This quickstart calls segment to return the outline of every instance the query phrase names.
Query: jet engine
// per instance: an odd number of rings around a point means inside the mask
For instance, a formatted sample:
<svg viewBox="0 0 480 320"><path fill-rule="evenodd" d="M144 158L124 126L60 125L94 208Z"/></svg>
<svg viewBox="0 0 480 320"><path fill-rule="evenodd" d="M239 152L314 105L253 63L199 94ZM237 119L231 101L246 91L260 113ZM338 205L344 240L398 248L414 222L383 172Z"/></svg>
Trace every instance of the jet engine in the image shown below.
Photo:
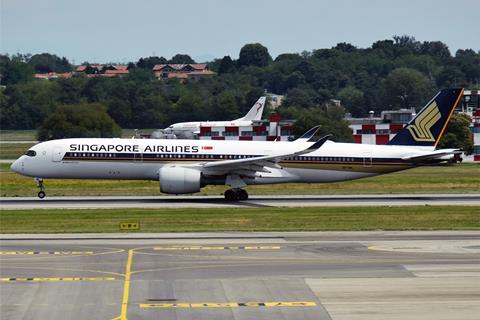
<svg viewBox="0 0 480 320"><path fill-rule="evenodd" d="M195 193L200 191L201 185L201 172L195 169L182 167L180 166L170 165L172 166L163 166L159 171L160 191L164 193L171 194L178 194Z"/></svg>

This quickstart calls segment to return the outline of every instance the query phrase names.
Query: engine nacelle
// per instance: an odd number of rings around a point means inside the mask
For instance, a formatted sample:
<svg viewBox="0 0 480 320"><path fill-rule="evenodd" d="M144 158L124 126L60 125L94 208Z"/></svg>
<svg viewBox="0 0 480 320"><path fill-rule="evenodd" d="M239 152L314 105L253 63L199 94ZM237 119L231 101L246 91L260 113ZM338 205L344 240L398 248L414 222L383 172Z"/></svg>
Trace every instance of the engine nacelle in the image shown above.
<svg viewBox="0 0 480 320"><path fill-rule="evenodd" d="M200 191L201 185L201 172L197 170L183 167L179 166L172 165L170 166L163 166L159 171L160 191L164 193L171 194L178 194L195 193Z"/></svg>

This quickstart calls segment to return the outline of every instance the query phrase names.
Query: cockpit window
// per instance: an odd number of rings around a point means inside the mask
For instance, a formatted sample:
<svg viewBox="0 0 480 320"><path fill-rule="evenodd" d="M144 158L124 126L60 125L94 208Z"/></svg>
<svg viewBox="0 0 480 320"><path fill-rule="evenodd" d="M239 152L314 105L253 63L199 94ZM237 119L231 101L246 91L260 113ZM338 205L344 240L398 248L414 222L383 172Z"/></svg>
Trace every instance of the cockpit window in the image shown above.
<svg viewBox="0 0 480 320"><path fill-rule="evenodd" d="M36 156L36 152L33 150L29 150L24 154L30 157L34 157Z"/></svg>

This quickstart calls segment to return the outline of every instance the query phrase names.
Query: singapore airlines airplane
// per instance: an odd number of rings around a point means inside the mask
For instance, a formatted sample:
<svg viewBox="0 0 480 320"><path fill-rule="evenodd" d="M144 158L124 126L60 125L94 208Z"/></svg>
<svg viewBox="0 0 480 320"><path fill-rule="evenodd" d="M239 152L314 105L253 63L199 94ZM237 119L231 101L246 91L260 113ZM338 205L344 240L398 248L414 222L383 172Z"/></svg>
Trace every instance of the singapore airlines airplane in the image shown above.
<svg viewBox="0 0 480 320"><path fill-rule="evenodd" d="M311 130L294 142L189 140L127 139L67 139L47 141L34 146L12 164L11 169L23 175L35 177L40 188L39 197L45 197L43 178L92 179L127 179L159 181L161 192L171 194L195 193L207 185L228 185L232 188L225 192L226 200L245 200L249 197L243 186L294 182L313 183L342 181L374 176L406 169L421 165L450 161L461 151L457 149L435 150L453 112L462 97L463 89L447 89L439 92L426 105L387 145L372 145L332 142L326 136L315 142L311 141L317 128Z"/></svg>
<svg viewBox="0 0 480 320"><path fill-rule="evenodd" d="M191 139L200 133L200 127L216 127L235 126L240 127L244 126L247 127L252 125L253 121L257 120L261 120L266 100L266 97L260 97L257 101L251 108L247 114L243 117L235 120L227 121L212 121L192 122L188 122L176 123L162 130L164 135L175 135L176 138L185 139Z"/></svg>

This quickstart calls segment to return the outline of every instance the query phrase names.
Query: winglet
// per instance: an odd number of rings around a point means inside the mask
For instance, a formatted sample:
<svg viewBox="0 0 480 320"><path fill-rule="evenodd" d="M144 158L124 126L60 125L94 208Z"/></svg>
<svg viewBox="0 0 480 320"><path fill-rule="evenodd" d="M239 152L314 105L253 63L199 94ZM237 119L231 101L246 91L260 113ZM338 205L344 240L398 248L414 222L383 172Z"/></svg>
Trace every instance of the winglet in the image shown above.
<svg viewBox="0 0 480 320"><path fill-rule="evenodd" d="M326 135L321 138L316 142L312 145L306 149L301 152L303 153L307 153L312 152L320 148L331 136L333 135L329 134L327 135Z"/></svg>
<svg viewBox="0 0 480 320"><path fill-rule="evenodd" d="M294 141L300 142L298 141L308 141L315 136L315 135L319 130L321 126L322 125L318 125L314 127L313 127L306 132L301 136Z"/></svg>

